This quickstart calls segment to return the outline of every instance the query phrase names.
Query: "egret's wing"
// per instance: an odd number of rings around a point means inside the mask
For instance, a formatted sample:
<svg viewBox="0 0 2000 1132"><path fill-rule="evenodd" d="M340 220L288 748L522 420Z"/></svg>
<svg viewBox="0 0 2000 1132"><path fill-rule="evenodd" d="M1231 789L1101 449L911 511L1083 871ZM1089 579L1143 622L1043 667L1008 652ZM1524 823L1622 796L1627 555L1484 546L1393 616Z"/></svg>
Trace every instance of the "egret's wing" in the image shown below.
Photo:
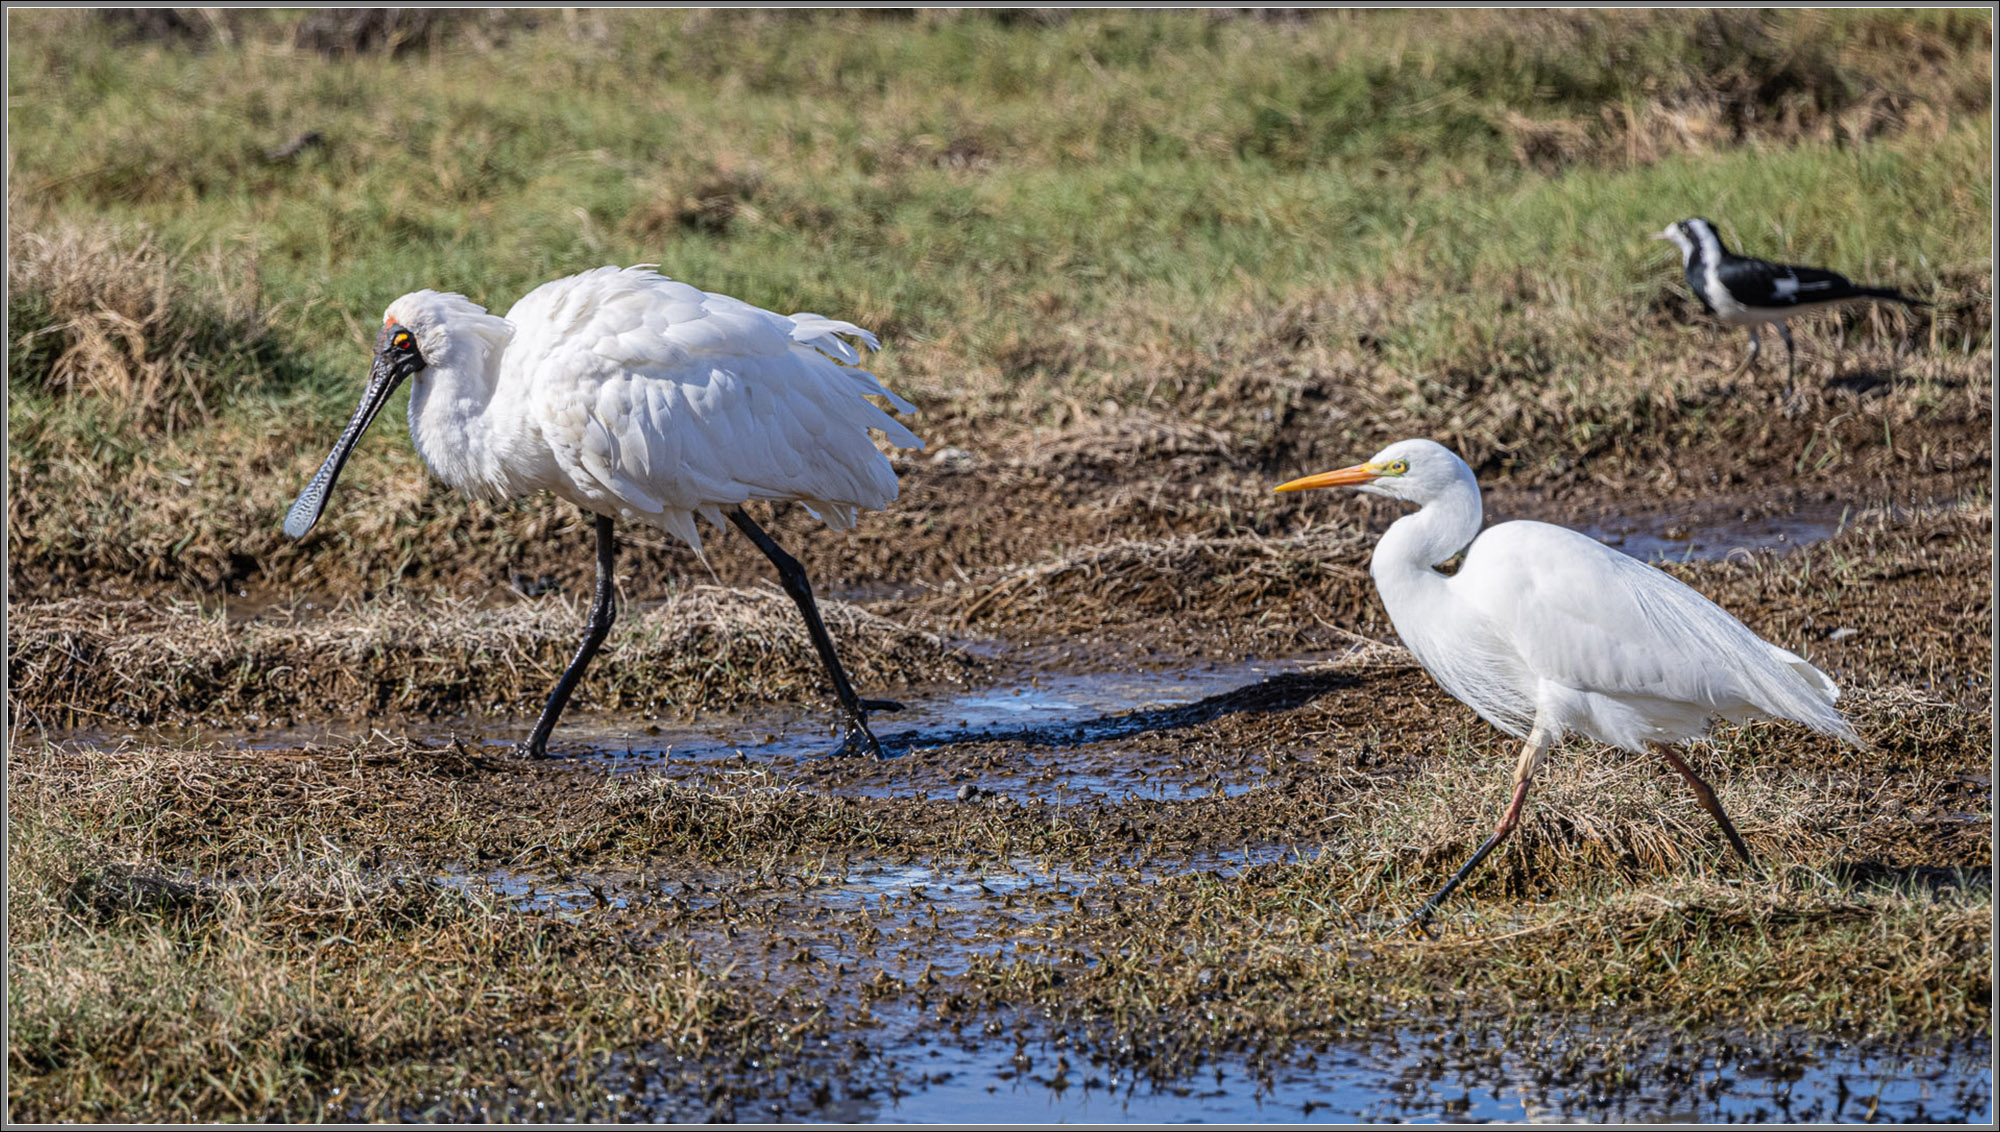
<svg viewBox="0 0 2000 1132"><path fill-rule="evenodd" d="M1666 573L1563 527L1516 521L1494 527L1474 542L1460 576L1469 582L1465 594L1513 643L1522 661L1537 677L1581 692L1664 705L1685 705L1709 714L1736 716L1748 711L1794 719L1820 730L1852 738L1853 732L1832 706L1832 682L1798 657L1762 640L1726 611Z"/></svg>

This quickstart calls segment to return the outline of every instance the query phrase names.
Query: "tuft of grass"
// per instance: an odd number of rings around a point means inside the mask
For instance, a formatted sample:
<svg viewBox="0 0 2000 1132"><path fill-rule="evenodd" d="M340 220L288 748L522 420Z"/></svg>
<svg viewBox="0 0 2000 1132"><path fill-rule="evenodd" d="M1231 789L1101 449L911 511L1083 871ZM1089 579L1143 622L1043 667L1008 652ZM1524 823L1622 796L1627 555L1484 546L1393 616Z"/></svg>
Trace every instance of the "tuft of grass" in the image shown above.
<svg viewBox="0 0 2000 1132"><path fill-rule="evenodd" d="M40 224L18 215L8 240L8 378L22 443L47 451L61 442L38 427L57 410L45 400L89 402L78 411L107 431L142 438L208 426L235 401L264 388L282 388L301 379L303 365L275 328L276 318L263 301L256 265L215 255L204 272L164 249L150 231Z"/></svg>
<svg viewBox="0 0 2000 1132"><path fill-rule="evenodd" d="M9 676L16 725L76 726L117 722L198 722L218 717L275 722L281 717L352 713L533 710L545 698L574 652L584 615L578 602L554 598L487 610L447 599L425 602L393 597L320 616L283 616L241 625L190 604L75 600L10 609ZM755 702L817 700L825 695L823 667L791 599L774 588L741 590L698 585L648 608L627 610L578 688L578 705L654 713L683 713ZM820 609L851 677L864 687L962 683L980 662L941 639L837 601L822 601Z"/></svg>

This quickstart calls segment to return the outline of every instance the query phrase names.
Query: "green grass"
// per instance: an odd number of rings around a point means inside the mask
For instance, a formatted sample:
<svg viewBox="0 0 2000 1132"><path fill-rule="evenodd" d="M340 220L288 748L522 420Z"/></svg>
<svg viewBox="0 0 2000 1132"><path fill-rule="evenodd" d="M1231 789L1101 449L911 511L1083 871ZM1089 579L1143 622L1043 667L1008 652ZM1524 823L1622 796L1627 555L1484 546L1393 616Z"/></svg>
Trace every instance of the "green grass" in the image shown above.
<svg viewBox="0 0 2000 1132"><path fill-rule="evenodd" d="M1079 13L1053 21L992 15L638 13L460 18L417 51L326 59L291 46L292 15L235 16L230 43L136 42L91 13L20 12L10 28L10 319L10 529L17 586L100 574L202 589L301 579L270 527L350 410L375 321L392 297L421 286L454 289L502 310L538 282L602 263L658 262L667 273L775 308L846 315L883 334L879 372L921 406L920 431L936 445L997 445L1111 402L1218 426L1269 452L1293 445L1260 422L1318 398L1359 409L1344 431L1355 448L1421 431L1452 441L1480 466L1558 470L1619 449L1645 462L1692 440L1762 427L1721 371L1742 340L1697 318L1667 246L1644 239L1672 219L1705 213L1749 251L1832 265L1936 300L1920 320L1843 315L1856 365L1904 369L1890 402L1913 432L1982 401L1990 364L1990 19L1971 13L1346 13L1286 24L1192 13ZM108 377L78 382L56 363L90 335L76 293L19 248L65 237L90 251L71 272L113 277L140 256L169 296L143 352L117 336L91 354ZM374 436L343 481L342 512L416 504L499 549L521 540L521 519L503 507L496 525L432 492L400 437ZM446 537L419 524L403 538L363 549L359 573L424 572ZM309 129L325 140L285 161L265 154ZM1906 339L1929 356L1888 361Z"/></svg>
<svg viewBox="0 0 2000 1132"><path fill-rule="evenodd" d="M336 384L354 366L358 331L394 296L419 285L455 288L501 308L538 282L598 262L659 261L667 272L777 308L841 310L909 337L955 336L975 352L1033 323L1038 294L1085 313L1130 300L1211 314L1245 290L1271 298L1325 286L1379 286L1390 280L1451 296L1453 277L1527 268L1595 314L1660 290L1667 254L1639 238L1684 214L1715 212L1768 252L1803 255L1929 288L1938 271L1986 258L1988 23L1966 15L1461 16L1447 22L1376 12L1279 28L1194 14L1091 13L1047 29L976 17L917 21L704 13L596 16L602 31L519 30L485 51L456 42L425 56L320 62L260 39L208 50L124 45L82 13L17 17L10 79L13 181L21 198L72 217L147 222L172 246L252 253L300 340ZM1593 150L1550 174L1518 161L1507 115L1546 121L1657 102L1718 125L1644 163ZM286 164L262 154L308 128L327 140ZM1755 81L1779 104L1730 110L1733 86ZM1909 107L1897 118L1870 107L1884 90ZM1853 120L1877 130L1859 143L1836 123Z"/></svg>

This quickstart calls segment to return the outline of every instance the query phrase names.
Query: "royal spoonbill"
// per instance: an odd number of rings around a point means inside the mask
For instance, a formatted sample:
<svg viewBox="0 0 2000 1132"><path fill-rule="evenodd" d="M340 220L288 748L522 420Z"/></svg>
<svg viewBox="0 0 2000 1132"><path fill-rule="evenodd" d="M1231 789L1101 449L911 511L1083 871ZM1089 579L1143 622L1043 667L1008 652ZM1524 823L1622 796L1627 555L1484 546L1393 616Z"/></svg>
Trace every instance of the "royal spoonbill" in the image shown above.
<svg viewBox="0 0 2000 1132"><path fill-rule="evenodd" d="M1450 449L1427 439L1410 439L1388 446L1365 464L1285 482L1277 492L1346 486L1420 506L1388 527L1371 557L1370 572L1397 634L1423 667L1444 689L1501 731L1525 741L1515 768L1513 796L1497 828L1457 873L1402 926L1425 924L1439 905L1517 825L1533 777L1547 753L1571 731L1638 754L1653 746L1683 778L1747 865L1755 862L1709 786L1672 748L1708 733L1712 720L1788 719L1858 745L1861 741L1836 707L1839 691L1827 676L1795 654L1759 638L1732 615L1669 575L1570 529L1533 521L1505 521L1481 532L1482 496L1473 471ZM1464 561L1450 576L1434 568L1462 552Z"/></svg>
<svg viewBox="0 0 2000 1132"><path fill-rule="evenodd" d="M522 750L540 758L576 684L614 621L615 519L658 527L702 551L695 516L733 524L769 558L800 611L841 706L845 735L841 751L881 756L867 713L900 705L857 698L816 607L805 571L743 509L746 502L796 500L834 529L851 529L860 510L885 508L898 494L897 475L869 434L879 430L895 446L921 448L922 440L868 398L879 396L904 413L916 411L866 370L849 338L878 349L876 337L854 324L807 313L786 316L658 275L649 266L600 268L538 286L499 318L461 295L420 289L389 304L376 344L371 374L358 407L323 464L290 509L283 529L296 540L311 530L356 442L402 381L413 380L407 420L414 445L437 477L472 498L498 502L546 489L595 517L597 579L580 646L555 687Z"/></svg>
<svg viewBox="0 0 2000 1132"><path fill-rule="evenodd" d="M1795 376L1795 348L1786 320L1791 315L1833 304L1864 299L1891 301L1911 306L1929 305L1892 288L1859 286L1839 274L1823 268L1779 264L1729 252L1711 223L1703 218L1690 218L1670 225L1652 238L1671 241L1681 252L1686 282L1706 309L1727 325L1748 327L1752 347L1741 368L1755 364L1761 349L1759 326L1775 323L1787 348L1788 382Z"/></svg>

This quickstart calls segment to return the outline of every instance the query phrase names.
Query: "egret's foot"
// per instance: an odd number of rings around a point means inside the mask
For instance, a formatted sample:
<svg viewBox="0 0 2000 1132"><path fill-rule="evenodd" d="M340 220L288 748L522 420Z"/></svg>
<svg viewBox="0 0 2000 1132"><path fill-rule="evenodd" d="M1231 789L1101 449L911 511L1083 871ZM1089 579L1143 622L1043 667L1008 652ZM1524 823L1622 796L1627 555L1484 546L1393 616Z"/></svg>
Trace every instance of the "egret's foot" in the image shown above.
<svg viewBox="0 0 2000 1132"><path fill-rule="evenodd" d="M899 712L905 710L905 706L899 701L868 699L859 700L859 705L864 712Z"/></svg>
<svg viewBox="0 0 2000 1132"><path fill-rule="evenodd" d="M545 744L536 744L530 740L525 740L516 744L512 749L512 753L515 757L529 759L545 759L556 757L549 754Z"/></svg>

